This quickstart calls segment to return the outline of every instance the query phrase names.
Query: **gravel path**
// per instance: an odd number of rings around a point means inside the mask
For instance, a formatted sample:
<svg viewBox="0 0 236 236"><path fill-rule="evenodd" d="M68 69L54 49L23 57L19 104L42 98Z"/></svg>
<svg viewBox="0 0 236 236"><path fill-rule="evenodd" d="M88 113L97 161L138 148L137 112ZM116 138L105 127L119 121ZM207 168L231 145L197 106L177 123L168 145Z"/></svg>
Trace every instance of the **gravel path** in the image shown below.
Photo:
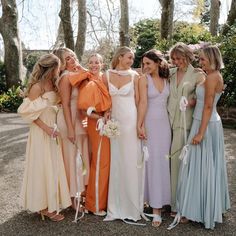
<svg viewBox="0 0 236 236"><path fill-rule="evenodd" d="M231 210L225 215L223 224L217 224L214 231L205 229L201 224L193 223L179 225L170 232L166 230L172 219L168 215L164 215L162 225L157 229L151 227L151 223L148 222L146 226L136 226L128 225L120 221L108 222L103 222L101 217L91 215L87 215L77 224L73 223L74 212L70 208L64 211L66 218L63 222L52 222L48 220L41 221L39 215L22 211L18 204L19 193L22 179L24 164L24 155L27 136L28 127L17 114L5 113L0 113L0 203L0 235L77 235L158 235L236 235L236 145L236 130L224 129L225 135L226 153L229 181L229 185L231 204Z"/></svg>

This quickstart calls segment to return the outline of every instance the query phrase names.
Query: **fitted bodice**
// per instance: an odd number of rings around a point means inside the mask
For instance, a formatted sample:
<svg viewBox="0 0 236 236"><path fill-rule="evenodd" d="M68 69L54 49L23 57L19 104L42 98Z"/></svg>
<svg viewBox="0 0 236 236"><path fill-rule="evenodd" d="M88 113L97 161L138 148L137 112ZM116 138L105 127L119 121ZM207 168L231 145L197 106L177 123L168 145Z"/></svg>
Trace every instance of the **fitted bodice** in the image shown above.
<svg viewBox="0 0 236 236"><path fill-rule="evenodd" d="M202 86L197 86L196 91L197 101L193 115L194 119L200 120L202 119L202 115L204 106L205 88ZM216 93L215 96L213 104L212 112L211 116L210 121L216 121L220 120L220 117L218 113L217 112L216 106L218 101L219 101L221 94L222 93Z"/></svg>
<svg viewBox="0 0 236 236"><path fill-rule="evenodd" d="M153 82L153 80L151 76L149 75L147 76L148 90L148 106L157 106L166 110L168 95L169 97L169 85L165 79L164 81L164 87L162 91L160 92L155 86Z"/></svg>
<svg viewBox="0 0 236 236"><path fill-rule="evenodd" d="M130 81L128 82L120 88L118 88L111 83L109 78L109 74L107 74L109 92L111 96L112 100L112 118L113 118L121 122L121 123L125 123L128 119L131 123L136 125L137 111L135 104L135 100L134 81L134 76L132 73L131 76Z"/></svg>

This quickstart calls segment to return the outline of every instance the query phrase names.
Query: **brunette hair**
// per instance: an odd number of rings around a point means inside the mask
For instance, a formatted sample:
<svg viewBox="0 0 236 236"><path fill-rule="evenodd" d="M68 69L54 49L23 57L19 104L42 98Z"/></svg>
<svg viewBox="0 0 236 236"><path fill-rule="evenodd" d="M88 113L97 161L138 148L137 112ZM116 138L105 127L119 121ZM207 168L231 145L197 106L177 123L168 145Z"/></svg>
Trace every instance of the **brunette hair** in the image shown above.
<svg viewBox="0 0 236 236"><path fill-rule="evenodd" d="M155 49L151 49L143 54L141 58L141 66L143 69L143 58L145 57L153 61L159 65L159 70L158 70L160 78L168 78L169 76L169 67L167 62L164 58L161 52Z"/></svg>

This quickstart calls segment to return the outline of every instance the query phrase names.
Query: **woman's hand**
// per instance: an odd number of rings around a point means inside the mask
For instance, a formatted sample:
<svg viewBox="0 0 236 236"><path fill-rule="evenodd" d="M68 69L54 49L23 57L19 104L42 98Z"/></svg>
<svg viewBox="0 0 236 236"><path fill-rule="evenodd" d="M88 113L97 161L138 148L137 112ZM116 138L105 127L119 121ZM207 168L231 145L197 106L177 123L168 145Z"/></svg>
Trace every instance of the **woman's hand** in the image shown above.
<svg viewBox="0 0 236 236"><path fill-rule="evenodd" d="M195 98L191 98L193 99L188 100L188 105L186 106L191 107L195 107L196 103L196 99Z"/></svg>
<svg viewBox="0 0 236 236"><path fill-rule="evenodd" d="M196 134L192 140L192 144L194 145L197 145L202 141L203 137L204 136L198 133L197 136Z"/></svg>
<svg viewBox="0 0 236 236"><path fill-rule="evenodd" d="M146 135L146 131L144 126L140 126L142 127L137 127L138 138L141 139L147 139Z"/></svg>
<svg viewBox="0 0 236 236"><path fill-rule="evenodd" d="M68 132L67 137L70 141L70 142L74 144L75 142L75 133L74 129L69 129Z"/></svg>
<svg viewBox="0 0 236 236"><path fill-rule="evenodd" d="M46 133L52 138L57 138L55 137L59 136L59 132L57 130L53 130L55 129L51 127L47 127L45 130Z"/></svg>
<svg viewBox="0 0 236 236"><path fill-rule="evenodd" d="M108 110L104 113L104 117L105 121L106 122L111 119L111 112L112 111Z"/></svg>

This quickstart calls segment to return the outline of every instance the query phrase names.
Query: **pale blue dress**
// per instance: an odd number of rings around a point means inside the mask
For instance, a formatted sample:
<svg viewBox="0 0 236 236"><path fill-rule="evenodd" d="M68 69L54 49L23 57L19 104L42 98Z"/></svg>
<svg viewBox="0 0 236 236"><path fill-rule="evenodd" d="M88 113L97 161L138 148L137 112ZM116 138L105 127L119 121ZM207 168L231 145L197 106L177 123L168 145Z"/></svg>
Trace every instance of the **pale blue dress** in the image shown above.
<svg viewBox="0 0 236 236"><path fill-rule="evenodd" d="M204 223L205 227L213 229L215 226L215 222L222 223L222 214L226 212L226 210L230 208L230 203L228 189L226 163L224 153L224 140L222 124L216 109L216 105L222 93L217 93L215 96L211 118L209 122L202 142L198 145L189 145L186 165L182 160L180 167L177 189L176 202L178 212L183 216L193 221ZM197 102L193 116L194 119L188 139L188 143L191 143L192 139L198 132L200 126L204 104L204 93L205 95L204 87L198 86L196 90Z"/></svg>

